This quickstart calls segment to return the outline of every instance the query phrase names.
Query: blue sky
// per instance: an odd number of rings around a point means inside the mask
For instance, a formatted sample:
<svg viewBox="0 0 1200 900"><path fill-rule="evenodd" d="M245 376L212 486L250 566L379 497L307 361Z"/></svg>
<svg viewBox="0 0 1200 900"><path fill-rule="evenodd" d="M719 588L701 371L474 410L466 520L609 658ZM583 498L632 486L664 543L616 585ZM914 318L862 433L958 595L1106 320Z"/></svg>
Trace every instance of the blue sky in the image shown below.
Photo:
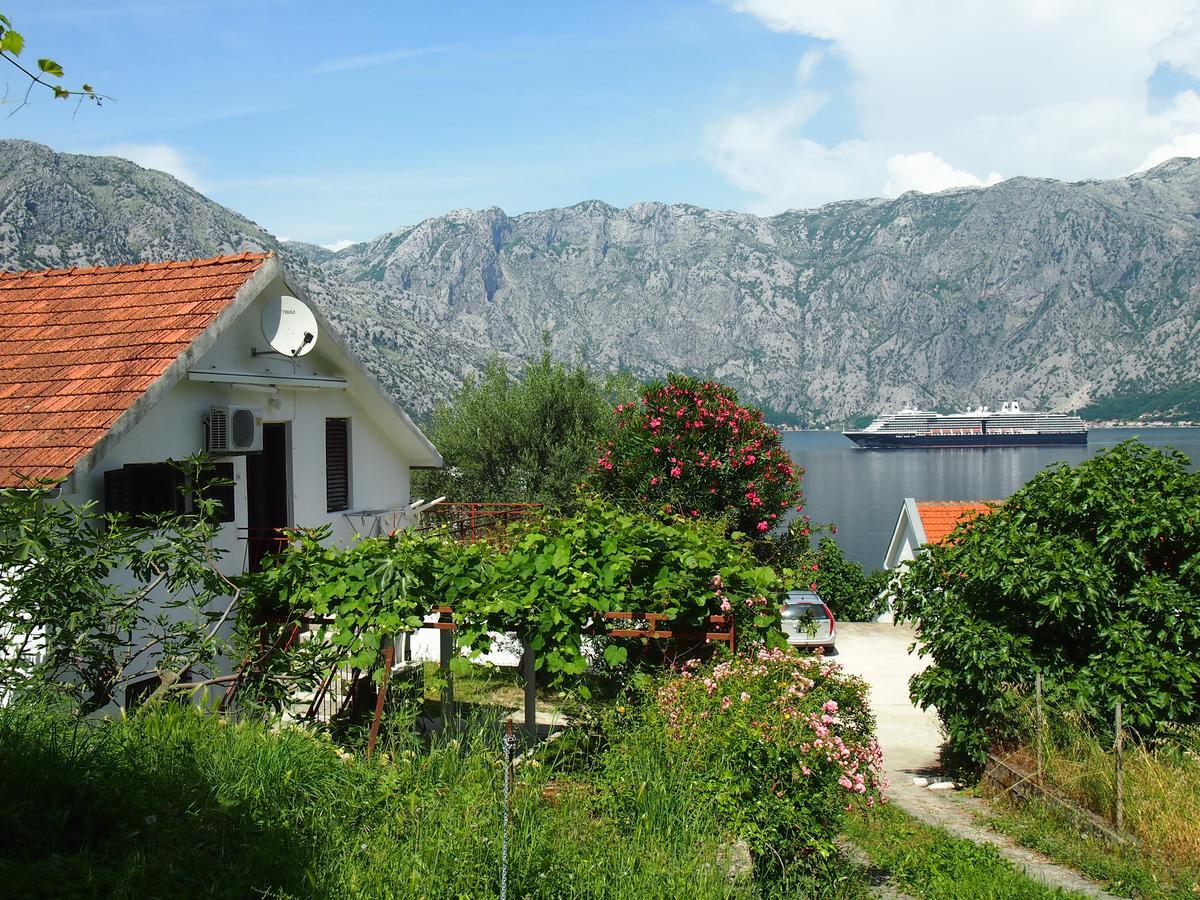
<svg viewBox="0 0 1200 900"><path fill-rule="evenodd" d="M6 11L29 42L24 57L51 55L64 65L68 85L87 80L118 101L71 115L68 105L42 99L3 122L3 136L29 138L67 152L110 152L169 170L280 236L328 244L363 239L459 207L499 206L512 213L598 198L618 206L651 199L767 213L839 199L983 183L1019 174L1072 178L1123 176L1165 152L1200 153L1200 98L1196 94L1194 21L1179 24L1193 0L1151 0L1133 22L1124 3L1065 3L1061 16L1032 15L1028 3L927 2L915 15L893 0L677 2L346 3L343 10L306 2L9 2ZM1063 49L1068 34L1083 46Z"/></svg>

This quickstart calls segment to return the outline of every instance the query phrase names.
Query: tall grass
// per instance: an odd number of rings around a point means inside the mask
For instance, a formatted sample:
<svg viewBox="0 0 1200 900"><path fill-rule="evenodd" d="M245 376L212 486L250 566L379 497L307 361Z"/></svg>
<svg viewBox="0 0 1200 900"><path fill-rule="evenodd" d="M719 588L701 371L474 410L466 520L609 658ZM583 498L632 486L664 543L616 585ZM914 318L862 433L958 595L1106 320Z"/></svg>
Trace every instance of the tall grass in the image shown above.
<svg viewBox="0 0 1200 900"><path fill-rule="evenodd" d="M1124 781L1124 827L1153 867L1176 877L1194 881L1200 874L1200 728L1181 727L1150 742L1138 742L1135 734L1126 736L1123 755ZM1095 731L1080 715L1057 709L1043 718L1042 735L1044 781L1088 810L1111 821L1114 817L1116 798L1116 773L1115 734ZM1026 744L1014 753L1030 768L1035 768L1037 751L1036 716L1030 716L1033 724Z"/></svg>
<svg viewBox="0 0 1200 900"><path fill-rule="evenodd" d="M345 753L323 738L295 729L272 730L255 723L230 724L192 709L172 708L144 712L128 719L92 724L36 709L0 709L0 891L13 897L495 897L499 890L503 769L496 732L486 728L427 744L399 737L371 761ZM725 839L710 815L688 802L686 785L662 766L649 745L621 745L646 774L636 798L615 800L601 780L562 777L535 760L518 768L513 804L509 892L512 897L760 897L753 880L727 881L719 850Z"/></svg>

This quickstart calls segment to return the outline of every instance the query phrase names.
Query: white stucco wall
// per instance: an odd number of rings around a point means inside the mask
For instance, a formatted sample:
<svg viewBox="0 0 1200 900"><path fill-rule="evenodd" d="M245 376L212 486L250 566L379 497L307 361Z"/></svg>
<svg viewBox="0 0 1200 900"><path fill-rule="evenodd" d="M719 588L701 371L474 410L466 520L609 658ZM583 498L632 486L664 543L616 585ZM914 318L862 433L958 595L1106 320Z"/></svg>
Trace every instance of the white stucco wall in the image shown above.
<svg viewBox="0 0 1200 900"><path fill-rule="evenodd" d="M191 372L235 372L248 374L345 378L348 388L277 388L213 383L184 379L173 386L125 433L103 445L74 475L66 497L73 502L104 499L104 472L132 463L184 458L204 449L203 419L211 406L248 406L262 409L264 422L288 424L288 480L290 524L302 527L331 526L336 543L351 543L364 520L326 510L325 422L328 417L350 419L350 510L408 505L410 454L400 443L407 428L353 363L341 354L331 340L319 338L312 352L295 360L272 356L252 357L251 349L268 350L260 327L262 308L272 295L289 292L285 284L276 278L221 335L216 345L192 366ZM243 455L226 458L235 465L235 522L223 525L220 545L227 553L223 568L229 575L243 570L245 559L245 530L247 523L246 460Z"/></svg>

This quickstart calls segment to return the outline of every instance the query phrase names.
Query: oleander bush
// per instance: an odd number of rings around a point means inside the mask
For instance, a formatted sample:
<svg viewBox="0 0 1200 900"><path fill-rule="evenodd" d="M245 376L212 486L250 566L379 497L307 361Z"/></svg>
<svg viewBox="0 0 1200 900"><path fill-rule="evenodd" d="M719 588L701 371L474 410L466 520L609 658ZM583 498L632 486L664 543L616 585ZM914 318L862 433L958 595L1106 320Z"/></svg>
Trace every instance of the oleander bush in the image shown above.
<svg viewBox="0 0 1200 900"><path fill-rule="evenodd" d="M740 404L735 390L724 384L673 374L664 382L653 382L644 387L638 400L616 406L616 427L613 437L602 445L587 482L600 493L628 506L694 518L725 518L735 530L763 540L793 511L802 509L802 471L783 448L779 433L765 423L760 409Z"/></svg>
<svg viewBox="0 0 1200 900"><path fill-rule="evenodd" d="M796 859L814 862L831 858L844 813L855 806L873 806L881 801L886 782L864 682L822 658L777 649L730 657L708 666L688 662L680 673L660 683L635 728L650 732L661 747L665 766L690 775L692 800L696 808L712 810L729 835L747 842L762 873L791 866ZM641 776L617 754L608 754L608 777L626 789L614 791L615 798L628 797Z"/></svg>

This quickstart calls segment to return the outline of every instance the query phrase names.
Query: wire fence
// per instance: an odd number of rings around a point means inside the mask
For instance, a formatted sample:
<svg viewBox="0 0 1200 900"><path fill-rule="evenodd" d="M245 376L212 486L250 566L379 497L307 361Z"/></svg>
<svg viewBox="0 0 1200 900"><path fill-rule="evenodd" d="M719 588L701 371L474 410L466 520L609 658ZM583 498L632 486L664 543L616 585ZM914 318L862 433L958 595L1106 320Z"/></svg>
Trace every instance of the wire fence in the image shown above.
<svg viewBox="0 0 1200 900"><path fill-rule="evenodd" d="M1047 802L1066 811L1087 830L1117 842L1135 842L1165 859L1200 860L1200 727L1157 724L1152 734L1143 734L1129 724L1140 720L1137 698L1118 700L1104 711L1086 710L1059 699L1068 693L1037 674L1031 693L1019 692L1020 739L992 752L984 781L985 786L1021 801Z"/></svg>

